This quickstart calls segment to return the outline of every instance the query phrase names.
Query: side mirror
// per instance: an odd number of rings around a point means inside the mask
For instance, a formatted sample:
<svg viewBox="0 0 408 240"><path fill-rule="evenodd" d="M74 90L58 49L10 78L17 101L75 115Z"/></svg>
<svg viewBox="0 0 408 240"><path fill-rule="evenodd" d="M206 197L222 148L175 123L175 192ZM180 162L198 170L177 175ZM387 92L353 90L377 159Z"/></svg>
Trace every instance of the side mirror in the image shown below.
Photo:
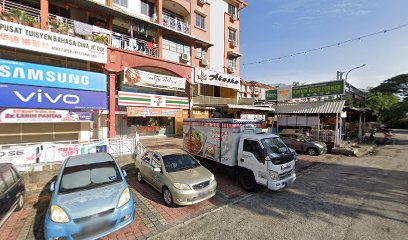
<svg viewBox="0 0 408 240"><path fill-rule="evenodd" d="M51 183L49 189L50 192L54 192L55 190L55 181L54 181L52 182Z"/></svg>
<svg viewBox="0 0 408 240"><path fill-rule="evenodd" d="M156 167L152 170L155 172L161 172L161 168Z"/></svg>
<svg viewBox="0 0 408 240"><path fill-rule="evenodd" d="M127 177L127 173L126 170L122 170L124 178L125 177Z"/></svg>

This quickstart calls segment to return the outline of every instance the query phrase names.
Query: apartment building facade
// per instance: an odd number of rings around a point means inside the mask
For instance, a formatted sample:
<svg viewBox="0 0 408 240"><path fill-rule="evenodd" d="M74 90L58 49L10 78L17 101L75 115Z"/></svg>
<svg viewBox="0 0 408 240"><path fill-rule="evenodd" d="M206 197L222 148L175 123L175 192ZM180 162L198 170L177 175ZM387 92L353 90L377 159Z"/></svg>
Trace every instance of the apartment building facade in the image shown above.
<svg viewBox="0 0 408 240"><path fill-rule="evenodd" d="M51 111L68 111L68 115L80 115L79 110L88 112L93 117L74 123L56 119L52 126L37 119L32 119L18 122L0 123L0 128L8 129L4 138L15 136L14 142L20 142L99 138L126 136L131 136L137 131L143 135L180 134L182 130L182 119L190 115L210 116L206 110L194 110L194 106L217 100L236 101L239 88L239 64L241 55L239 51L239 11L246 6L245 2L238 0L90 0L83 1L70 0L9 0L0 2L0 59L14 61L16 65L29 63L36 64L33 71L46 67L56 67L63 68L70 73L76 70L81 70L83 75L95 73L103 74L107 78L89 76L90 82L107 85L102 89L89 88L85 95L103 92L98 97L106 100L105 106L83 106L79 104L72 106L18 105L0 103L2 115L11 111L30 114L56 113ZM35 87L32 91L40 91L38 82L28 83L19 78L18 86ZM48 135L39 139L33 136L41 135L45 128ZM81 87L76 86L75 91L80 91ZM77 112L71 113L72 108Z"/></svg>

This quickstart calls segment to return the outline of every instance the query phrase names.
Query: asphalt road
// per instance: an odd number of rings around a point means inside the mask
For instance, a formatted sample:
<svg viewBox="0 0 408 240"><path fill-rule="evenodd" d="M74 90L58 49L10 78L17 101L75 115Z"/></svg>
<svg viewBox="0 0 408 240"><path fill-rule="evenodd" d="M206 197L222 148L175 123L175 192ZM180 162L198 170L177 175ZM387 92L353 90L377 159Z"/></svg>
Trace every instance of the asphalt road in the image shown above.
<svg viewBox="0 0 408 240"><path fill-rule="evenodd" d="M192 222L175 227L157 236L157 239L294 239L376 239L386 240L408 239L408 132L397 132L395 145L380 146L374 154L358 158L354 157L342 157L325 161L306 170L299 174L297 181L289 188L280 192L261 191L237 204L230 205Z"/></svg>

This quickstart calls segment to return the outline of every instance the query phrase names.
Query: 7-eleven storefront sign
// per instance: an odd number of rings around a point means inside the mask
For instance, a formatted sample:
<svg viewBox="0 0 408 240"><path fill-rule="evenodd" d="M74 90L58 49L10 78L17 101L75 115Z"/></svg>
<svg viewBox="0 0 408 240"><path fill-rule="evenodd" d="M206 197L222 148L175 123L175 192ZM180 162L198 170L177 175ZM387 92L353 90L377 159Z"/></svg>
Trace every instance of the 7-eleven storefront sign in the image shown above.
<svg viewBox="0 0 408 240"><path fill-rule="evenodd" d="M127 92L122 91L118 91L118 106L142 106L151 107L172 108L189 109L189 102L187 97L181 97L171 96L159 95L139 93Z"/></svg>

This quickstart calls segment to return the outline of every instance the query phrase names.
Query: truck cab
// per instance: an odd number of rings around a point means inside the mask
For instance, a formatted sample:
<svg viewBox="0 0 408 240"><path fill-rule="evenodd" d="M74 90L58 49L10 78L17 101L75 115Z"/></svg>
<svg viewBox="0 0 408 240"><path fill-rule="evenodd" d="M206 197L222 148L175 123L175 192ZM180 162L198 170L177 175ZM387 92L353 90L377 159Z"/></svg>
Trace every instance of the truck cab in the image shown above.
<svg viewBox="0 0 408 240"><path fill-rule="evenodd" d="M246 190L251 191L255 189L257 184L264 186L272 190L278 190L288 186L296 180L295 166L296 154L292 149L288 148L278 136L273 134L252 133L250 134L243 134L239 141L238 152L239 180L242 187Z"/></svg>

